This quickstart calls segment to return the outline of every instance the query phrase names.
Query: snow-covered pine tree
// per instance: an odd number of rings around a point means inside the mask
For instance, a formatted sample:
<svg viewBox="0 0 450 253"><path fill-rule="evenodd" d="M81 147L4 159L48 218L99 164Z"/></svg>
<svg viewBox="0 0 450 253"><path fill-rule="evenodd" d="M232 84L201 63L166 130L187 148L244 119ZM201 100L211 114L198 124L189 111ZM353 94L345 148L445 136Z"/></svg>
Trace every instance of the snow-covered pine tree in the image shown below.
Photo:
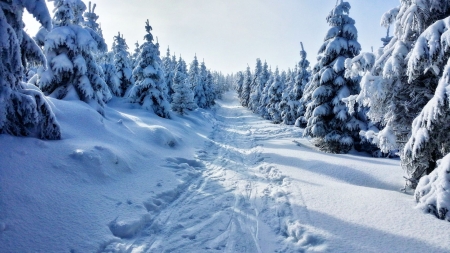
<svg viewBox="0 0 450 253"><path fill-rule="evenodd" d="M251 87L252 81L253 79L252 74L250 70L250 67L248 66L244 75L244 80L242 88L241 97L240 101L242 106L247 107L248 107L249 100Z"/></svg>
<svg viewBox="0 0 450 253"><path fill-rule="evenodd" d="M102 39L103 37L103 35L102 30L100 26L97 22L97 21L99 17L95 12L96 5L95 3L92 7L91 1L89 1L88 9L87 10L83 15L85 19L84 20L83 25L86 27L88 27L98 34Z"/></svg>
<svg viewBox="0 0 450 253"><path fill-rule="evenodd" d="M269 89L268 90L268 102L266 105L267 111L270 116L270 118L275 124L281 123L281 113L279 110L279 103L281 102L283 90L284 90L284 85L283 81L286 78L281 76L277 67L275 71L273 81L270 85ZM286 74L284 71L284 76L286 76Z"/></svg>
<svg viewBox="0 0 450 253"><path fill-rule="evenodd" d="M293 76L293 72L289 69L286 75L285 87L282 93L281 101L279 102L278 109L280 113L281 118L281 122L287 125L292 125L295 123L296 117L296 108L294 108L296 103L297 103L298 105L299 101L294 101L293 93L293 89L295 84L295 76Z"/></svg>
<svg viewBox="0 0 450 253"><path fill-rule="evenodd" d="M37 0L35 1L3 1L0 5L0 53L1 57L0 66L0 134L9 134L17 136L28 136L37 137L43 139L61 139L60 127L51 108L41 91L31 85L27 85L21 81L24 75L24 64L31 55L33 58L43 60L42 55L38 46L34 44L32 39L27 35L23 29L24 25L22 18L24 8L36 18L46 30L52 29L51 19L44 0Z"/></svg>
<svg viewBox="0 0 450 253"><path fill-rule="evenodd" d="M310 82L308 89L310 93L311 102L308 103L305 115L307 122L304 135L316 138L316 144L323 151L334 153L347 153L353 146L354 142L359 136L359 131L358 122L348 112L346 105L342 99L359 92L359 85L352 80L345 78L345 59L354 57L359 54L360 49L360 45L357 41L357 32L354 20L348 16L350 8L350 3L339 0L336 5L327 17L327 21L331 27L325 37L324 43L319 51L318 62L314 68L312 80Z"/></svg>
<svg viewBox="0 0 450 253"><path fill-rule="evenodd" d="M241 97L242 91L244 80L244 73L243 75L242 71L240 71L236 73L236 76L234 82L234 89L236 90L239 100Z"/></svg>
<svg viewBox="0 0 450 253"><path fill-rule="evenodd" d="M197 78L193 79L195 80L193 90L194 92L194 100L199 108L208 108L207 100L205 90L206 81L207 75L207 71L206 66L203 61L200 65L200 66Z"/></svg>
<svg viewBox="0 0 450 253"><path fill-rule="evenodd" d="M171 102L171 98L173 93L174 92L172 87L174 74L177 62L176 63L176 58L174 62L172 55L171 57L169 46L167 49L166 55L162 60L162 64L164 71L165 75L166 85L168 89L168 94L169 102Z"/></svg>
<svg viewBox="0 0 450 253"><path fill-rule="evenodd" d="M266 68L266 63L263 68L263 74L260 76L264 76L267 80L262 88L258 110L259 115L263 117L265 119L269 120L272 118L271 117L267 110L267 106L269 102L269 89L274 79L274 75L271 69L270 68Z"/></svg>
<svg viewBox="0 0 450 253"><path fill-rule="evenodd" d="M449 101L450 97L449 89L450 85L450 45L448 42L450 38L450 17L438 21L427 28L418 38L413 49L410 54L407 73L409 77L409 82L415 83L424 79L423 74L428 80L432 77L440 78L438 85L431 100L427 103L412 123L412 134L405 147L402 157L402 164L407 170L411 177L410 181L413 185L419 180L421 176L428 174L435 169L437 160L442 158L450 152L450 105ZM433 83L428 84L423 82L423 95L429 95L429 89L433 89ZM416 85L414 88L419 89Z"/></svg>
<svg viewBox="0 0 450 253"><path fill-rule="evenodd" d="M292 92L294 101L298 101L298 103L294 103L294 110L296 110L296 118L295 125L302 128L306 127L307 122L303 114L306 112L307 103L309 102L306 97L303 96L304 91L311 78L311 74L309 69L310 65L309 61L306 59L307 55L306 51L304 49L303 44L304 43L300 42L301 47L300 56L300 62L299 60L294 86Z"/></svg>
<svg viewBox="0 0 450 253"><path fill-rule="evenodd" d="M135 48L133 53L131 57L131 66L133 70L137 65L138 60L137 60L139 56L141 51L140 50L140 46L138 42L135 43Z"/></svg>
<svg viewBox="0 0 450 253"><path fill-rule="evenodd" d="M189 80L188 82L186 64L182 58L180 57L177 63L173 79L173 88L174 92L172 95L172 100L171 104L172 106L172 110L182 115L186 114L187 110L193 110L197 107L194 101L194 94L190 87Z"/></svg>
<svg viewBox="0 0 450 253"><path fill-rule="evenodd" d="M191 89L194 90L194 89L197 84L198 80L200 77L200 70L198 61L196 56L195 54L193 61L190 63L188 73L188 81Z"/></svg>
<svg viewBox="0 0 450 253"><path fill-rule="evenodd" d="M153 112L157 115L164 118L170 118L170 104L166 101L167 93L167 87L165 87L164 72L161 66L162 63L160 58L158 46L153 43L153 36L151 33L152 28L147 19L145 28L147 33L144 37L145 41L140 47L140 53L137 59L137 65L133 71L133 75L135 83L130 89L129 97L131 102L138 103L146 109Z"/></svg>
<svg viewBox="0 0 450 253"><path fill-rule="evenodd" d="M213 75L210 70L207 70L207 74L205 79L205 83L204 90L205 90L206 102L207 108L210 108L215 105L216 92L217 94L218 92L216 89L216 84L215 84Z"/></svg>
<svg viewBox="0 0 450 253"><path fill-rule="evenodd" d="M93 52L96 61L98 65L102 67L107 64L108 58L109 56L107 55L108 51L107 45L105 42L101 28L97 21L99 17L95 12L96 4L92 5L90 0L88 6L87 12L86 10L83 15L84 19L82 26L86 28L90 32L92 37L96 40L97 44L97 51ZM101 68L101 72L100 74L103 79L107 79L104 75L104 70L105 69ZM110 87L114 86L115 84L106 84Z"/></svg>
<svg viewBox="0 0 450 253"><path fill-rule="evenodd" d="M47 59L47 68L44 72L40 73L38 83L42 91L47 94L58 99L71 98L79 99L89 104L93 107L101 114L103 114L103 106L112 96L108 87L101 75L103 74L101 67L96 62L94 53L98 50L98 41L102 40L99 35L89 28L83 28L81 25L83 21L82 13L87 8L81 0L54 0L55 7L53 21L54 27L52 31L47 34L45 38L44 49Z"/></svg>
<svg viewBox="0 0 450 253"><path fill-rule="evenodd" d="M256 62L255 70L253 74L253 78L252 82L250 86L250 93L248 105L248 108L254 112L256 112L259 105L260 95L260 85L262 85L258 81L263 71L263 68L261 60L257 57Z"/></svg>
<svg viewBox="0 0 450 253"><path fill-rule="evenodd" d="M439 43L440 35L444 30L438 31L434 34L420 36L431 24L450 15L450 6L448 1L401 1L401 6L385 13L382 18L381 24L387 27L394 23L395 34L379 55L371 72L364 75L361 82L362 90L368 90L363 97L370 105L368 116L373 122L380 122L385 128L374 136L374 140L383 152L397 149L401 151L402 166L407 172L409 179L408 184L414 189L419 179L423 174L422 165L426 163L422 160L420 165L407 158L403 149L411 134L411 125L414 119L433 95L439 79L442 75L446 60L441 57L441 47ZM429 157L428 166L434 167L435 158ZM436 36L431 39L428 35Z"/></svg>
<svg viewBox="0 0 450 253"><path fill-rule="evenodd" d="M109 88L113 95L118 96L122 96L122 91L120 85L120 79L118 75L119 72L117 70L114 61L114 52L107 52L103 54L103 61L102 67L104 74L104 79Z"/></svg>
<svg viewBox="0 0 450 253"><path fill-rule="evenodd" d="M128 51L128 47L122 33L122 36L119 31L118 36L114 36L114 42L112 50L114 54L114 65L117 70L117 74L120 81L120 96L125 96L127 91L134 83L132 72L132 68L130 60L131 57Z"/></svg>

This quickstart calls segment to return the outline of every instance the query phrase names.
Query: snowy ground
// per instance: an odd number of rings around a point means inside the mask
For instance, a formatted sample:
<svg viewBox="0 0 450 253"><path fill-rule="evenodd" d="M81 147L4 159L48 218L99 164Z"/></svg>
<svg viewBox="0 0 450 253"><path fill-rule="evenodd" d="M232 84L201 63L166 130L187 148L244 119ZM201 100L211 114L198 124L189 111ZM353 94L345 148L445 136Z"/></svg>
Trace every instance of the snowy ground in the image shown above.
<svg viewBox="0 0 450 253"><path fill-rule="evenodd" d="M56 113L63 130L63 141L44 141L0 135L0 252L348 252L450 252L450 224L415 210L412 196L399 192L404 183L398 159L374 159L363 154L334 155L318 152L308 139L302 138L302 129L271 124L241 107L230 91L212 112L200 110L183 117L175 116L173 120L162 119L117 100L110 103L104 119L83 102L51 100L56 106Z"/></svg>

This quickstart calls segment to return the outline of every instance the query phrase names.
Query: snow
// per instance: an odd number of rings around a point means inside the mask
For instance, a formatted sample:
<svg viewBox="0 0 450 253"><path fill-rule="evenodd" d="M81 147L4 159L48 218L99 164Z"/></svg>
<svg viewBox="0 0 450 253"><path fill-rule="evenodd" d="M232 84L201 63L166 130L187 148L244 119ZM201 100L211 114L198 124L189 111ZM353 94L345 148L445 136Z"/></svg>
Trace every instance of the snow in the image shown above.
<svg viewBox="0 0 450 253"><path fill-rule="evenodd" d="M255 115L240 105L234 93L228 92L212 110L197 109L183 116L174 115L171 120L162 118L120 98L113 98L104 109L104 117L83 101L50 99L62 131L62 140L52 142L0 134L0 252L450 252L448 222L442 221L416 207L412 193L405 194L399 190L404 183L398 159L378 159L353 151L349 154L339 155L320 152L307 138L303 138L303 129L284 125L275 125Z"/></svg>

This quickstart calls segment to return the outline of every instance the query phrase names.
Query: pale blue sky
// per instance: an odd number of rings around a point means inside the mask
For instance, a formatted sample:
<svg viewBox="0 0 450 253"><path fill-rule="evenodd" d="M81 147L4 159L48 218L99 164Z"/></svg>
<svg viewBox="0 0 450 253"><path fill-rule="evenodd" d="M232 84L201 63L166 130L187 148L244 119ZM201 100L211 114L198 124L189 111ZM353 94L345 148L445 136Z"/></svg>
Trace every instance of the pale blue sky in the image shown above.
<svg viewBox="0 0 450 253"><path fill-rule="evenodd" d="M145 34L144 23L148 18L153 28L153 35L159 38L161 54L164 55L169 44L172 53L180 54L189 64L196 53L200 60L204 59L207 67L226 73L244 70L248 63L253 70L256 58L266 60L274 69L277 65L282 69L293 68L299 59L300 41L304 44L311 64L315 64L317 52L329 27L325 19L335 4L336 0L144 0L96 0L97 5L96 9L106 42L111 46L113 37L119 31L123 33L131 52L136 41L142 42ZM386 31L379 23L382 14L390 9L399 5L399 0L354 0L349 2L351 6L350 15L355 20L359 35L359 41L364 51L370 51L372 46L376 49L382 45L380 38L386 35ZM28 29L33 36L37 28L37 23L27 18ZM51 1L48 5L51 13L53 5Z"/></svg>

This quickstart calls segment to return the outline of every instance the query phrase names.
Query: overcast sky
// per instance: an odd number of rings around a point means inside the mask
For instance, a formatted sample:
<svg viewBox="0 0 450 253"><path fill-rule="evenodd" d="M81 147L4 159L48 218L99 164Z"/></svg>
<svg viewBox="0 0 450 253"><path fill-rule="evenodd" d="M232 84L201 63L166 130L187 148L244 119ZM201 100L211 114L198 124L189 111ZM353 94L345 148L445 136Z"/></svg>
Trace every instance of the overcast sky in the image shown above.
<svg viewBox="0 0 450 253"><path fill-rule="evenodd" d="M119 32L123 33L131 52L135 47L135 41L142 42L145 34L145 20L149 19L150 23L153 28L153 35L159 39L161 54L165 55L168 44L172 53L180 54L190 64L196 52L199 60L204 59L208 68L228 73L245 69L248 63L253 70L257 57L267 61L274 69L277 65L280 69L292 68L299 60L300 40L304 45L311 63L315 64L317 52L329 27L325 19L337 0L144 0L96 0L96 12L100 17L98 21L101 25L107 43L111 48L113 36ZM383 13L399 5L399 0L355 0L349 1L351 5L350 16L355 20L359 35L358 40L362 46L363 51L370 51L372 46L376 49L382 45L380 38L385 36L387 30L380 26L380 18ZM38 23L26 16L25 19L29 33L34 36L38 28ZM53 2L47 4L52 15ZM87 6L89 1L84 1Z"/></svg>

